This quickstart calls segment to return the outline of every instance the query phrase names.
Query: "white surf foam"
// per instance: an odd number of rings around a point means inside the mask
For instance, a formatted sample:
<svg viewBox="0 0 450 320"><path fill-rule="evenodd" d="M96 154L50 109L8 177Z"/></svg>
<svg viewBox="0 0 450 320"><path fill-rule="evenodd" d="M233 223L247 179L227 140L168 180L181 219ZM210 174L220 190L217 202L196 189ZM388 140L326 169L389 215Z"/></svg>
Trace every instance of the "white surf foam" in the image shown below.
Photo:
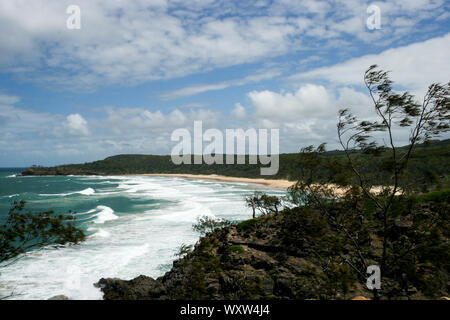
<svg viewBox="0 0 450 320"><path fill-rule="evenodd" d="M96 214L96 219L93 221L98 224L103 224L107 221L115 220L118 219L118 216L114 214L114 210L109 207L105 206L99 206L95 209L100 211Z"/></svg>
<svg viewBox="0 0 450 320"><path fill-rule="evenodd" d="M88 188L83 190L69 193L53 194L39 194L39 196L49 197L58 196L66 196L78 194L84 195L88 195L87 196L95 194L95 190L92 188Z"/></svg>
<svg viewBox="0 0 450 320"><path fill-rule="evenodd" d="M12 198L20 195L18 194L15 194L11 195L4 196L1 198Z"/></svg>
<svg viewBox="0 0 450 320"><path fill-rule="evenodd" d="M88 231L95 231L95 233L91 236L94 237L107 238L111 236L110 232L107 231L103 229L92 228L88 228Z"/></svg>
<svg viewBox="0 0 450 320"><path fill-rule="evenodd" d="M80 214L79 220L95 233L77 246L68 246L58 249L44 250L28 255L14 264L2 269L1 278L0 296L5 296L14 290L18 295L13 299L47 299L53 296L63 294L72 299L102 299L102 293L93 286L101 277L131 279L142 274L157 278L169 270L174 259L174 255L181 244L194 244L200 235L191 229L198 216L207 215L218 218L232 220L243 220L251 217L251 210L245 207L243 195L252 192L251 187L238 186L234 189L232 184L210 185L189 180L164 177L98 177L99 183L107 179L121 184L113 189L119 196L129 198L133 209L132 213L124 214L119 219L112 208L101 205ZM102 203L102 192L106 191L94 182L88 184L97 190L88 199ZM158 206L154 206L154 202L148 200L148 205L141 200L146 197L159 200ZM86 180L94 181L94 177L84 178L76 177L77 181Z"/></svg>

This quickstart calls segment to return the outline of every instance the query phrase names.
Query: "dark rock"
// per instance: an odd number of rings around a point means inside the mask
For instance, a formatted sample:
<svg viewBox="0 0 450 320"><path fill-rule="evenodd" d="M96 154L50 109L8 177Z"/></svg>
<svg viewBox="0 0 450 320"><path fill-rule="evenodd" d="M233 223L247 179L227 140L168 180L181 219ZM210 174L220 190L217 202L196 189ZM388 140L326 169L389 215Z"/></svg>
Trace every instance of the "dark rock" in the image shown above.
<svg viewBox="0 0 450 320"><path fill-rule="evenodd" d="M52 297L47 300L69 300L69 298L67 296L63 295L59 295Z"/></svg>
<svg viewBox="0 0 450 320"><path fill-rule="evenodd" d="M104 293L104 300L139 300L160 299L166 292L164 287L158 281L146 276L142 275L132 280L128 281L117 279L106 279L102 278L95 286L101 289Z"/></svg>

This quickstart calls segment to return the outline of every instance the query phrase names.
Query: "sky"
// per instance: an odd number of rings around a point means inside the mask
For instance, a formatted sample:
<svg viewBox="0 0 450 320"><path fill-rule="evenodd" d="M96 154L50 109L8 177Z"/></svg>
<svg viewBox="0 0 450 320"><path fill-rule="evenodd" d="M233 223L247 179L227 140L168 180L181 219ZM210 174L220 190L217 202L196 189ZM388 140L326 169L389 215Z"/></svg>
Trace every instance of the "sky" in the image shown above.
<svg viewBox="0 0 450 320"><path fill-rule="evenodd" d="M0 167L23 167L31 165L51 165L87 162L118 154L170 154L174 144L170 139L172 132L179 128L192 128L194 121L203 121L203 127L223 130L227 128L263 128L280 130L280 152L296 152L303 146L328 142L330 149L337 148L336 123L338 110L346 106L362 117L370 117L373 110L363 82L364 71L373 63L385 70L389 70L398 90L409 90L421 100L431 82L444 83L450 81L450 17L449 2L444 0L408 0L386 1L337 0L331 1L291 0L69 0L0 0ZM73 4L80 9L80 28L68 28L68 19L73 27L73 12L66 11ZM399 132L397 144L407 144L407 135ZM379 17L380 25L373 28L374 17ZM379 16L369 9L374 6L379 9Z"/></svg>

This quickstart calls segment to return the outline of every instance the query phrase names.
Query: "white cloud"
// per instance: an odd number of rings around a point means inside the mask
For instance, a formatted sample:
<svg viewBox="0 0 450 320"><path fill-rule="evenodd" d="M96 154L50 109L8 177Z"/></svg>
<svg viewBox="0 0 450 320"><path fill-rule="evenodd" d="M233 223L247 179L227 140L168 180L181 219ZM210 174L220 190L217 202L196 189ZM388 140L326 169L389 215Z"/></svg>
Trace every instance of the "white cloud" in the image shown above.
<svg viewBox="0 0 450 320"><path fill-rule="evenodd" d="M20 97L16 96L9 95L0 93L0 105L13 105L20 101Z"/></svg>
<svg viewBox="0 0 450 320"><path fill-rule="evenodd" d="M88 123L87 122L80 114L72 114L66 117L67 121L67 123L66 124L70 133L76 135L82 135L86 136L89 135Z"/></svg>
<svg viewBox="0 0 450 320"><path fill-rule="evenodd" d="M240 103L236 103L235 106L236 107L232 110L232 114L236 119L241 120L245 120L247 116L247 114L246 110Z"/></svg>
<svg viewBox="0 0 450 320"><path fill-rule="evenodd" d="M231 87L236 86L242 86L247 84L254 83L265 80L271 79L282 74L279 70L271 70L263 72L253 75L247 76L241 79L239 79L212 84L195 85L187 87L170 92L165 93L159 97L164 100L168 100L175 99L183 97L191 96L210 91L214 91L221 90Z"/></svg>
<svg viewBox="0 0 450 320"><path fill-rule="evenodd" d="M362 57L349 60L343 63L328 67L323 67L295 75L290 78L294 81L309 80L326 80L337 85L363 85L363 73L371 64L378 64L380 68L392 71L391 76L392 80L397 84L402 86L417 93L424 94L426 89L431 83L438 82L444 83L449 81L448 77L450 73L450 65L448 62L448 52L450 52L450 33L442 37L436 38L402 47L387 50L377 55L367 55Z"/></svg>
<svg viewBox="0 0 450 320"><path fill-rule="evenodd" d="M280 151L285 152L296 152L302 146L327 142L330 148L338 148L336 133L336 126L338 119L338 110L344 108L350 108L354 114L364 119L373 118L373 105L368 94L349 87L342 87L336 88L313 84L303 84L295 92L274 92L269 90L259 91L252 91L248 95L254 113L247 116L252 119L254 127L267 128L280 128ZM402 136L399 144L406 144L408 138Z"/></svg>
<svg viewBox="0 0 450 320"><path fill-rule="evenodd" d="M318 85L310 84L306 84L293 93L288 92L284 93L278 93L266 90L262 91L251 91L248 96L253 105L255 112L258 117L281 121L289 121L293 119L299 119L309 117L319 117L329 115L332 111L331 99L325 87Z"/></svg>
<svg viewBox="0 0 450 320"><path fill-rule="evenodd" d="M386 2L379 3L384 19L383 29L376 32L367 32L364 25L365 4L358 0L333 2L284 0L270 2L263 1L249 3L241 1L204 1L152 0L120 1L80 0L76 2L81 8L82 30L66 30L66 7L73 2L66 0L39 0L29 1L11 0L0 2L0 65L5 72L12 72L24 79L76 89L116 83L128 85L153 80L177 77L222 67L251 63L303 49L320 48L339 45L343 40L347 41L348 49L362 43L378 46L394 43L413 31L417 34L422 32L417 26L422 20L442 17L446 10L442 1ZM204 88L214 91L219 85Z"/></svg>
<svg viewBox="0 0 450 320"><path fill-rule="evenodd" d="M192 109L185 112L176 109L168 113L160 111L151 111L141 108L128 108L108 107L99 109L97 117L93 118L86 118L79 114L73 114L66 116L28 110L0 103L0 148L2 152L0 156L0 162L5 163L15 158L14 166L37 164L49 165L65 163L73 163L97 160L113 155L126 153L159 154L169 154L172 146L170 138L172 131L178 128L188 128L192 130L194 120L202 120L204 128L220 128L225 125L219 112L206 109ZM33 159L33 163L27 163L28 159Z"/></svg>

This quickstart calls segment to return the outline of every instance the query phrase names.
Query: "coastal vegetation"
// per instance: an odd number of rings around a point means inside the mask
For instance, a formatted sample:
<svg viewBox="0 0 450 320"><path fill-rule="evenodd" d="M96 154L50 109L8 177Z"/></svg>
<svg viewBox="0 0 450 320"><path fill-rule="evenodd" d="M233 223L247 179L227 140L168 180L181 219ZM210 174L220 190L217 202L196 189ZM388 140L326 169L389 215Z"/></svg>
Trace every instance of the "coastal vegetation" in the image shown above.
<svg viewBox="0 0 450 320"><path fill-rule="evenodd" d="M56 214L52 211L37 212L33 212L25 208L26 202L22 200L13 202L6 219L0 226L0 273L2 268L10 265L14 263L22 257L24 253L34 250L38 250L48 246L60 246L70 244L76 244L84 240L86 236L83 231L73 225L75 218L74 213L70 212L66 215ZM0 297L2 299L7 297Z"/></svg>
<svg viewBox="0 0 450 320"><path fill-rule="evenodd" d="M262 215L256 218L216 230L201 238L192 250L184 251L182 256L173 263L173 269L158 279L142 276L130 281L115 279L101 279L97 285L102 289L106 300L165 299L309 299L351 299L356 296L373 297L373 292L367 289L364 279L344 260L353 261L358 255L349 239L323 217L320 208L308 206L300 206L290 209L285 209L277 215ZM381 290L377 294L380 299L438 299L449 294L447 286L449 265L449 221L448 217L450 190L412 198L395 208L400 212L413 212L414 218L411 223L397 222L392 231L397 251L388 264L390 269L382 270ZM378 237L372 232L370 243L362 233L360 242L366 241L361 250L366 251L375 245L374 253L370 259L376 259ZM336 214L344 212L344 206L333 209ZM373 222L372 218L368 218L367 223Z"/></svg>
<svg viewBox="0 0 450 320"><path fill-rule="evenodd" d="M52 211L38 212L27 211L25 208L26 201L14 201L4 224L0 224L0 267L15 262L15 259L20 255L31 250L38 249L50 245L64 245L69 243L76 244L84 240L86 236L82 230L72 225L75 218L74 214L70 212L66 215L56 214Z"/></svg>
<svg viewBox="0 0 450 320"><path fill-rule="evenodd" d="M47 168L43 167L31 167L24 171L22 175L117 175L140 174L214 174L233 177L254 178L260 178L260 165L251 165L247 159L245 164L226 165L212 164L187 165L183 164L177 165L173 164L170 156L146 155L117 155L98 161L82 164L65 165ZM414 152L405 171L408 175L411 182L418 186L424 191L445 187L450 187L450 165L448 161L450 154L450 139L445 140L433 140L416 144ZM385 185L389 180L389 175L378 170L381 163L390 158L391 150L387 147L380 151L379 157L374 157L357 150L351 150L352 155L357 162L366 164L361 170L374 181L375 185ZM295 181L300 178L298 170L302 156L297 153L280 155L280 170L275 176L264 176L265 179L284 179ZM326 151L320 156L331 162L341 162L346 159L345 151ZM324 172L331 168L318 168L317 173ZM399 151L407 150L409 146L399 147Z"/></svg>
<svg viewBox="0 0 450 320"><path fill-rule="evenodd" d="M296 182L289 188L287 197L281 198L257 192L244 198L247 207L252 209L252 219L239 222L216 220L208 216L200 217L192 228L202 236L194 246L181 245L171 271L156 280L144 275L129 281L114 279L102 279L95 285L103 290L105 299L345 299L360 295L378 299L436 299L449 296L450 227L449 140L435 140L450 129L450 85L432 84L421 103L408 92L396 93L387 73L372 65L365 74L365 84L373 101L374 115L367 120L360 120L347 109L340 110L336 136L343 150L326 152L326 144L305 147L297 154L281 154L279 174L270 178L284 178ZM0 262L8 262L27 250L49 244L78 243L85 235L70 224L70 216L55 216L53 212L23 213L25 202L14 203L7 223L0 227ZM122 155L91 163L48 168L34 167L24 170L23 175L178 173L220 174L229 176L259 177L259 165L173 165L169 156ZM381 269L381 288L367 287L368 271L373 265ZM403 132L409 132L409 144L399 148L395 142Z"/></svg>
<svg viewBox="0 0 450 320"><path fill-rule="evenodd" d="M448 187L448 141L430 143L431 139L449 130L450 110L450 85L432 84L422 102L418 103L410 93L396 93L387 73L372 65L365 74L365 83L373 100L375 116L367 120L360 120L347 109L340 110L337 136L344 151L327 153L324 145L306 147L297 155L290 178L297 181L289 190L289 205L278 211L281 200L259 193L246 197L247 206L253 209L253 219L213 230L200 239L195 247L174 263L171 271L156 280L143 276L130 281L102 278L98 284L105 294L105 299L346 299L359 295L370 296L374 299L434 299L449 296L450 244L450 191ZM366 286L370 265L381 269L381 287L377 288ZM398 148L394 142L398 132L405 128L409 129L409 146ZM442 162L436 163L432 155L440 155ZM335 185L342 187L338 194Z"/></svg>
<svg viewBox="0 0 450 320"><path fill-rule="evenodd" d="M228 226L232 224L230 221L218 219L215 219L211 217L207 216L197 217L197 223L193 225L193 230L197 232L201 235L205 235L208 233L212 232L216 229L222 228Z"/></svg>

